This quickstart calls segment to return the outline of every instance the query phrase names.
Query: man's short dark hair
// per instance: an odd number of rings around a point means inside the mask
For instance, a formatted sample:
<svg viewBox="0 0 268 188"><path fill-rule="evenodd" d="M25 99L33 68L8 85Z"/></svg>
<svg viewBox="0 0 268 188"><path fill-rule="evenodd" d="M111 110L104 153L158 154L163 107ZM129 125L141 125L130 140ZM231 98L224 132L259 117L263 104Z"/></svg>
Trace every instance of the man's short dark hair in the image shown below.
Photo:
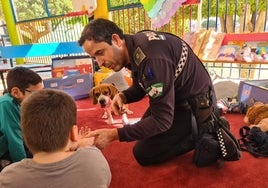
<svg viewBox="0 0 268 188"><path fill-rule="evenodd" d="M123 31L113 22L109 20L101 18L99 18L89 22L85 27L78 42L80 46L82 46L86 40L92 40L96 42L106 42L111 45L112 43L112 35L115 34L120 35L118 36L122 39L124 39Z"/></svg>

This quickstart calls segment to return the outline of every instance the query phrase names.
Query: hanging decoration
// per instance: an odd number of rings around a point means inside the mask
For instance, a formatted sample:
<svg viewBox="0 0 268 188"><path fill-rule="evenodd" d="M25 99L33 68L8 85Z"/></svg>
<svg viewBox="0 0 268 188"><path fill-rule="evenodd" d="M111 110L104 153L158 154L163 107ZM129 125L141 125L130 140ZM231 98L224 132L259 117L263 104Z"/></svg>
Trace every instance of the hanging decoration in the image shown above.
<svg viewBox="0 0 268 188"><path fill-rule="evenodd" d="M151 20L152 26L153 28L157 28L161 27L169 22L171 17L175 14L179 7L183 5L183 4L192 4L193 1L196 3L200 2L200 0L191 0L189 1L191 2L187 3L189 0L188 1L186 0L140 0L143 6Z"/></svg>

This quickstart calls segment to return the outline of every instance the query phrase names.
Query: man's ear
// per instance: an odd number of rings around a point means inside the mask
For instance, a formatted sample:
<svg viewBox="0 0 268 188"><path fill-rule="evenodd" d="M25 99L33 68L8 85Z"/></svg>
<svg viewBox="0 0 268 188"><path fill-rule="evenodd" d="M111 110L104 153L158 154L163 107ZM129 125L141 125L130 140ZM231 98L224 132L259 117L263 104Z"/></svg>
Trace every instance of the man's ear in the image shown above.
<svg viewBox="0 0 268 188"><path fill-rule="evenodd" d="M23 94L19 88L17 87L13 87L11 90L10 94L12 94L10 95L16 98L19 99L23 96Z"/></svg>
<svg viewBox="0 0 268 188"><path fill-rule="evenodd" d="M78 141L78 126L77 125L73 125L70 131L70 137L71 141L75 141L73 142Z"/></svg>
<svg viewBox="0 0 268 188"><path fill-rule="evenodd" d="M120 35L114 34L112 34L112 43L120 47L121 47L123 43L122 40L119 36Z"/></svg>

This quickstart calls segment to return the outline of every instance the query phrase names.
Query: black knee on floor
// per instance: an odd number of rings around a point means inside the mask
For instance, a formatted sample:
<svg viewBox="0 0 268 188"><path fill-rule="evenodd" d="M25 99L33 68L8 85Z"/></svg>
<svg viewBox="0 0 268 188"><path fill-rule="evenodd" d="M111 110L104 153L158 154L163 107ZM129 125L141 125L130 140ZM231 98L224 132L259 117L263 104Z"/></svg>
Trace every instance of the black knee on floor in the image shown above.
<svg viewBox="0 0 268 188"><path fill-rule="evenodd" d="M135 145L133 148L133 154L136 160L140 165L145 166L146 166L153 164L147 159L146 159L145 155L147 155L143 152L141 150L139 147L140 146Z"/></svg>

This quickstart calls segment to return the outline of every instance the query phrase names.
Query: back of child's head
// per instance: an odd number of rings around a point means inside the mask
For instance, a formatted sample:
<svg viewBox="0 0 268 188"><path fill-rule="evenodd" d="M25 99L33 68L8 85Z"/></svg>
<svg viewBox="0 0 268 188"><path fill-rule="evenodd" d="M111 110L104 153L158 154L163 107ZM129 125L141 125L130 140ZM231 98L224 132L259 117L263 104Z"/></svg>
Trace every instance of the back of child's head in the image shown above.
<svg viewBox="0 0 268 188"><path fill-rule="evenodd" d="M42 82L42 79L39 74L30 69L23 67L16 67L8 71L7 78L6 77L7 83L7 92L9 92L10 93L12 88L14 87L18 87L23 93L27 87L28 88L31 85L37 85L37 84Z"/></svg>
<svg viewBox="0 0 268 188"><path fill-rule="evenodd" d="M45 152L49 152L56 151L65 147L68 141L70 131L73 125L76 125L76 117L77 113L76 108L76 104L73 98L68 94L58 90L46 89L34 92L26 99L22 102L21 111L21 118L22 130L25 141L26 144L33 154L41 151Z"/></svg>

